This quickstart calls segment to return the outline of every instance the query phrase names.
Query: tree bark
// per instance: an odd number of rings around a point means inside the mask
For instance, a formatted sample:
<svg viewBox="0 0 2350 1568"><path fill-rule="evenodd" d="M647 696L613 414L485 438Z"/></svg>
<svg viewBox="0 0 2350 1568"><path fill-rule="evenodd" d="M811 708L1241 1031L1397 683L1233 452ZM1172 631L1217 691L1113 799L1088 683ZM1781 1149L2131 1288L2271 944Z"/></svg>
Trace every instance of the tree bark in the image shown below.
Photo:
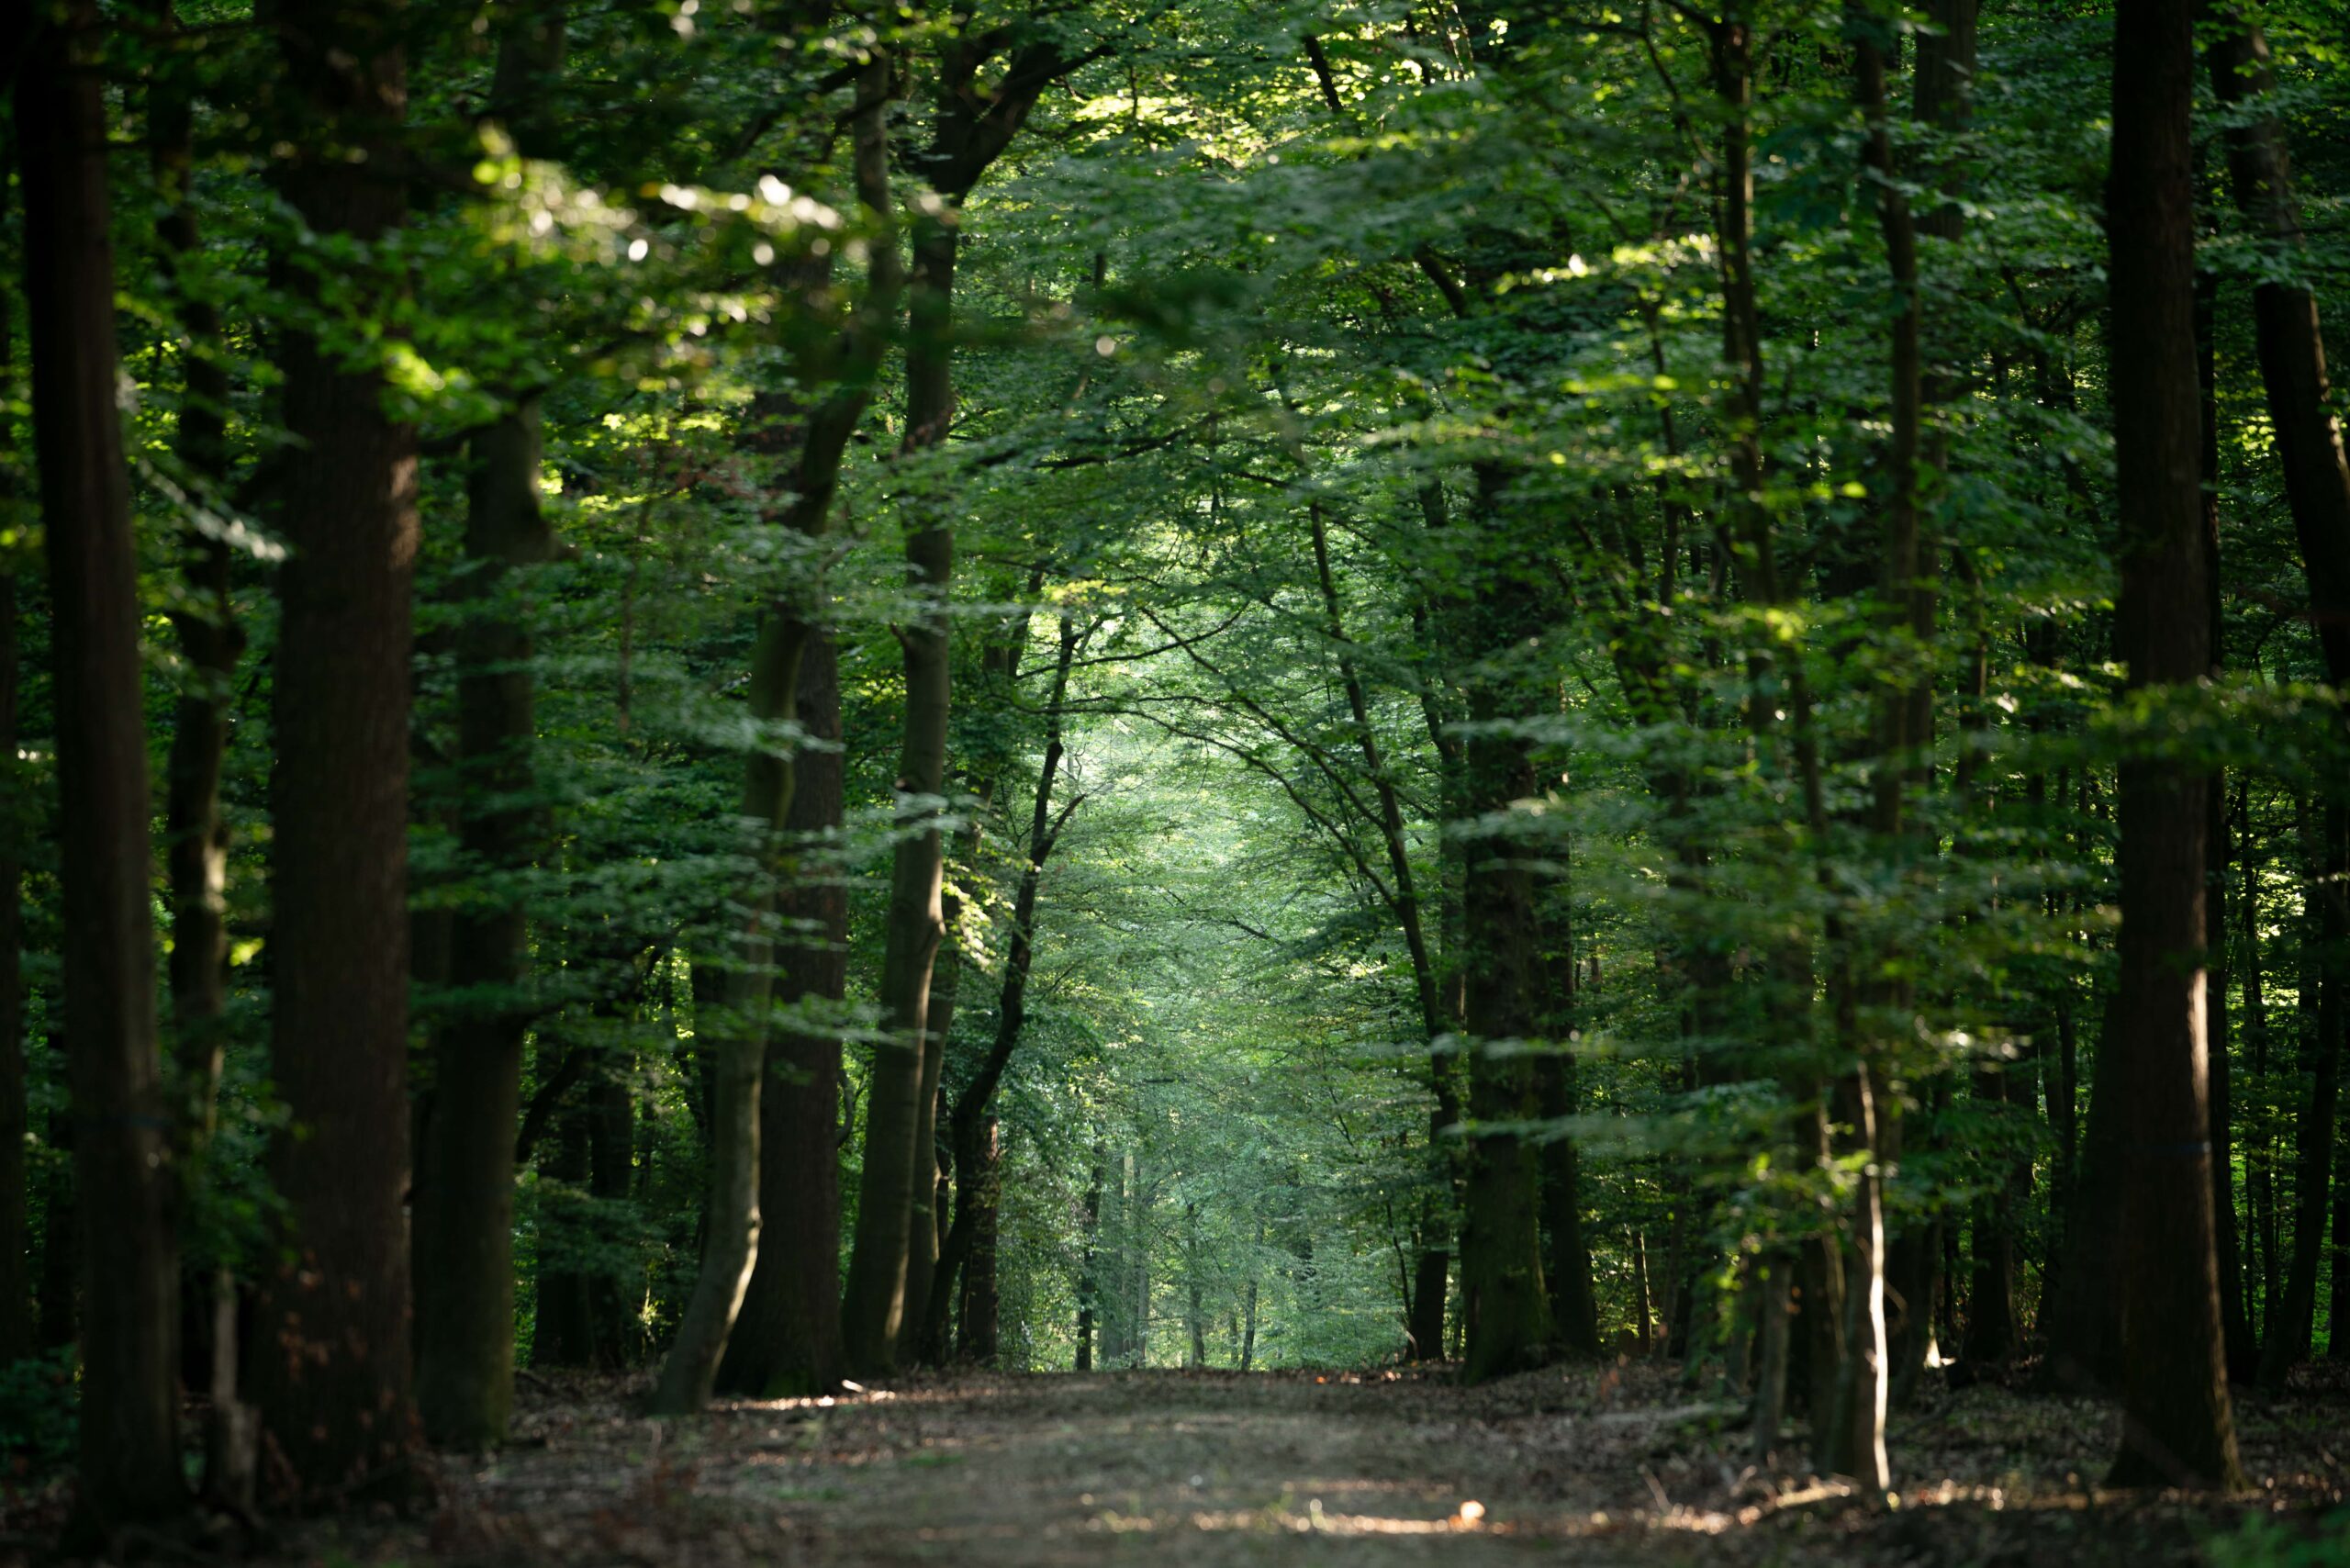
<svg viewBox="0 0 2350 1568"><path fill-rule="evenodd" d="M1473 1383L1529 1369L1551 1355L1555 1335L1541 1256L1541 1176L1538 1150L1521 1133L1486 1129L1531 1121L1541 1113L1532 1058L1506 1053L1534 1034L1533 998L1539 956L1534 947L1535 891L1522 847L1489 824L1469 846L1464 895L1467 1034L1470 1040L1470 1148L1461 1240L1461 1284L1467 1335L1465 1378ZM1517 716L1490 678L1472 686L1471 720L1481 727L1468 743L1467 777L1471 821L1487 824L1513 818L1513 804L1539 793L1527 744L1483 728ZM1512 616L1480 641L1491 650L1511 647L1520 616ZM1523 584L1490 587L1487 601L1522 610Z"/></svg>
<svg viewBox="0 0 2350 1568"><path fill-rule="evenodd" d="M958 1225L962 1222L961 1208L966 1203L973 1207L972 1232L962 1276L958 1350L963 1360L979 1367L994 1367L1000 1353L1000 1298L997 1276L998 1227L1001 1191L1001 1147L998 1119L990 1114L983 1119L975 1164L958 1165Z"/></svg>
<svg viewBox="0 0 2350 1568"><path fill-rule="evenodd" d="M1078 1310L1075 1327L1074 1371L1081 1372L1092 1370L1100 1288L1100 1252L1102 1209L1107 1174L1099 1145L1094 1151L1082 1214L1083 1249L1077 1284Z"/></svg>
<svg viewBox="0 0 2350 1568"><path fill-rule="evenodd" d="M758 884L734 938L736 949L717 976L718 1005L698 1019L701 1060L709 1077L710 1177L699 1271L653 1392L649 1408L658 1416L696 1414L707 1405L756 1264L761 1232L762 1103L774 977L772 921L785 869L781 842L794 792L794 762L770 733L753 742L737 809L755 837ZM793 723L808 625L787 607L770 606L753 650L747 708L754 722L768 731Z"/></svg>
<svg viewBox="0 0 2350 1568"><path fill-rule="evenodd" d="M280 357L290 446L282 489L289 558L280 572L281 628L274 669L272 1064L291 1125L274 1147L271 1169L292 1221L296 1260L263 1284L252 1383L263 1427L263 1483L283 1500L313 1503L409 1485L416 1435L410 1388L409 1275L403 1197L408 1182L407 832L411 588L418 542L416 435L386 415L384 376L299 329L287 330ZM397 140L407 106L398 9L332 0L276 0L270 11L301 120L284 190L311 230L372 245L405 221ZM299 295L316 295L307 252L278 257L277 274Z"/></svg>
<svg viewBox="0 0 2350 1568"><path fill-rule="evenodd" d="M934 1108L937 1056L945 1047L929 1025L933 968L945 934L940 816L951 692L947 603L954 557L953 530L934 506L905 540L909 589L922 601L900 632L907 690L898 781L900 838L894 855L879 991L883 1041L876 1043L858 1215L844 1302L845 1339L850 1370L859 1375L885 1374L912 1346L900 1343L911 1310L918 1327L926 1302L910 1302L909 1281L927 1285L928 1268L912 1269L910 1257L917 1246L934 1261L935 1153L922 1136L935 1115L923 1105L926 1087ZM953 413L950 343L956 231L934 218L917 230L911 280L906 450L909 454L942 443ZM934 1228L920 1235L917 1219Z"/></svg>
<svg viewBox="0 0 2350 1568"><path fill-rule="evenodd" d="M759 1257L717 1381L720 1391L768 1398L821 1395L837 1385L841 1373L838 1160L835 1132L842 1057L840 1037L821 1028L785 1028L769 1042L761 1105L760 1206L764 1229ZM836 649L828 633L811 635L801 666L798 703L801 728L817 745L800 754L787 829L798 853L796 872L777 902L783 931L776 1000L782 1007L841 1002L846 984L847 893L823 839L842 828L845 789Z"/></svg>
<svg viewBox="0 0 2350 1568"><path fill-rule="evenodd" d="M2115 1484L2240 1485L2216 1280L2205 1006L2207 776L2185 762L2126 755L2120 770L2121 973L2112 1025L2099 1056L2122 1058L2129 1116L2122 1217L2123 1428ZM2194 0L2143 0L2116 17L2110 175L2107 190L2112 400L2118 471L2120 590L2114 645L2132 688L2159 694L2188 689L2208 675L2210 659L2199 492L2199 417L2193 327L2194 220L2191 135Z"/></svg>
<svg viewBox="0 0 2350 1568"><path fill-rule="evenodd" d="M766 887L753 901L742 963L727 972L726 1002L734 1036L714 1064L713 1117L722 1148L713 1147L712 1215L703 1271L655 1392L655 1409L675 1415L700 1408L711 1394L757 1257L766 1021L773 995L772 948L764 934L777 905L782 867L774 861L777 831L789 820L794 767L788 756L762 754L751 758L744 789L746 814L765 816ZM832 370L840 388L817 408L803 441L798 487L782 521L811 542L826 533L842 458L865 410L904 280L895 241L886 236L870 249L862 315L829 348L800 365L805 380ZM800 672L813 623L813 583L769 603L753 655L753 713L761 720L793 721ZM884 118L890 96L890 56L876 46L859 68L852 122L852 174L860 205L869 220L886 225L890 218L889 149ZM883 1097L878 1076L868 1105Z"/></svg>
<svg viewBox="0 0 2350 1568"><path fill-rule="evenodd" d="M1579 1151L1571 1137L1553 1137L1539 1148L1544 1275L1559 1350L1575 1356L1596 1356L1601 1350L1590 1252L1583 1233ZM1561 1119L1574 1114L1572 1063L1561 1054L1546 1058L1538 1067L1538 1102L1544 1120Z"/></svg>
<svg viewBox="0 0 2350 1568"><path fill-rule="evenodd" d="M526 994L528 911L517 881L542 854L542 814L535 801L533 643L525 608L516 602L515 573L552 558L555 543L538 495L543 448L539 396L528 393L494 423L474 433L464 544L468 566L458 593L458 834L469 864L492 881L453 913L450 980L469 1000L434 1042L435 1110L428 1124L416 1200L418 1397L426 1438L439 1446L483 1451L503 1443L512 1398L514 1147L525 1038L534 1011Z"/></svg>
<svg viewBox="0 0 2350 1568"><path fill-rule="evenodd" d="M175 1428L177 1246L172 1225L173 1170L164 1128L149 892L150 847L136 548L119 415L106 119L100 76L89 52L99 25L93 0L78 0L35 21L15 100L24 205L26 292L32 335L34 431L50 578L61 812L60 872L63 894L62 952L84 1308L76 1530L95 1536L169 1518L185 1509Z"/></svg>

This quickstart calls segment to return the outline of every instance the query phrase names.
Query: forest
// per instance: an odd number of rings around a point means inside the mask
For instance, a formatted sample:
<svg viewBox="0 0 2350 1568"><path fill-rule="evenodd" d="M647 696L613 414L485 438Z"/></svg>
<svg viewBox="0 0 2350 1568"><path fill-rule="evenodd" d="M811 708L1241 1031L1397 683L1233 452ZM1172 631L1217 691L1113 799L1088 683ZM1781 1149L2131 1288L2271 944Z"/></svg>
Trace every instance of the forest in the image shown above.
<svg viewBox="0 0 2350 1568"><path fill-rule="evenodd" d="M2350 315L2350 62L2339 4L2254 0L27 0L0 9L0 1559L363 1563L1516 1562L2306 1566L2350 1559L2350 474L2324 330Z"/></svg>

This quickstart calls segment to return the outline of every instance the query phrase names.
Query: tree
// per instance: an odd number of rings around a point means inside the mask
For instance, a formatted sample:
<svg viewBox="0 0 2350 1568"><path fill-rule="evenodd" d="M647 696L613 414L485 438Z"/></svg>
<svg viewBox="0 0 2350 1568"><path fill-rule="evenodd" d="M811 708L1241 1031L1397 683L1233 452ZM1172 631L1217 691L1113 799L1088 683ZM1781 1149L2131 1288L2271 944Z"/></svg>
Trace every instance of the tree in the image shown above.
<svg viewBox="0 0 2350 1568"><path fill-rule="evenodd" d="M313 326L290 329L281 351L285 425L293 438L279 494L288 558L279 572L280 626L273 678L271 1065L292 1122L274 1148L272 1169L291 1224L286 1254L262 1284L252 1386L263 1429L262 1481L276 1495L321 1500L407 1486L415 1436L404 1205L408 1179L407 821L412 579L418 546L416 432L387 411L385 373ZM408 94L398 10L331 0L285 0L274 11L290 110L299 106L283 190L308 231L367 255L400 228L407 206L397 146ZM320 248L296 245L276 257L279 278L299 298L320 297Z"/></svg>
<svg viewBox="0 0 2350 1568"><path fill-rule="evenodd" d="M2123 1431L2115 1483L2241 1485L2220 1319L2210 1160L2203 960L2208 777L2188 762L2161 756L2148 736L2120 766L2121 976L2108 1039L2126 1081L2128 1176L2122 1202ZM2150 0L2116 17L2112 163L2107 192L2120 576L2114 644L2141 701L2158 705L2201 681L2210 666L2198 465L2199 413L2193 323L2194 221L2191 136L2194 6L2184 0Z"/></svg>
<svg viewBox="0 0 2350 1568"><path fill-rule="evenodd" d="M174 1360L178 1278L157 1030L153 939L149 909L150 847L137 580L129 479L116 402L118 356L103 84L93 55L99 14L87 0L35 18L14 103L25 204L26 297L31 320L36 450L47 545L57 697L66 1029L70 1046L83 1299L78 1521L93 1536L169 1518L187 1506L177 1454Z"/></svg>
<svg viewBox="0 0 2350 1568"><path fill-rule="evenodd" d="M766 1397L814 1396L831 1390L841 1378L837 1133L842 1041L821 1026L794 1025L769 1040L761 1103L760 1253L718 1377L720 1391ZM834 866L822 838L842 830L844 781L837 652L830 636L820 632L811 640L800 667L798 720L816 746L798 757L787 828L797 845L797 874L778 902L786 935L779 946L777 1001L781 1008L842 1002L846 982L847 895L845 868Z"/></svg>

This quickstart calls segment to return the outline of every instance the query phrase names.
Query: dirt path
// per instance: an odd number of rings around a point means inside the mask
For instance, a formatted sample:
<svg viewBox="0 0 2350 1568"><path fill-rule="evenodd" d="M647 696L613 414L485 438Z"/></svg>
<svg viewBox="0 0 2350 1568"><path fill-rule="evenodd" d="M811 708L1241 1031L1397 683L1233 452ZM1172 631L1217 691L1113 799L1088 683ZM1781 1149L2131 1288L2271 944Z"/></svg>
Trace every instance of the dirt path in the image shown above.
<svg viewBox="0 0 2350 1568"><path fill-rule="evenodd" d="M1035 1377L964 1376L840 1402L736 1403L693 1421L658 1423L634 1413L642 1380L533 1381L511 1450L472 1466L443 1459L438 1514L426 1520L330 1521L282 1541L283 1561L522 1565L1002 1565L1244 1564L1483 1565L1562 1562L1596 1568L1678 1568L1687 1563L2121 1568L2202 1561L2207 1537L2239 1522L2250 1500L2117 1498L2085 1487L2111 1447L2111 1412L2090 1402L2026 1399L1988 1387L1942 1394L1895 1424L1899 1506L1861 1507L1804 1476L1749 1469L1741 1410L1689 1394L1671 1369L1584 1367L1464 1391L1440 1376L1151 1372ZM2336 1398L2241 1410L2249 1462L2270 1488L2255 1507L2325 1506L2346 1493Z"/></svg>
<svg viewBox="0 0 2350 1568"><path fill-rule="evenodd" d="M1495 1564L1553 1561L1565 1539L1595 1548L1624 1523L1623 1507L1653 1495L1634 1467L1615 1468L1602 1452L1660 1429L1654 1408L1573 1411L1562 1379L1553 1399L1515 1400L1501 1419L1438 1380L1148 1372L1045 1378L961 1379L848 1402L731 1406L702 1423L656 1424L574 1395L530 1413L526 1446L475 1471L451 1471L431 1547L441 1555L599 1561L785 1561L830 1564ZM1578 1423L1586 1428L1585 1467L1561 1463ZM1648 1544L1640 1561L1662 1568L1683 1557ZM1586 1550L1578 1560L1602 1563L1621 1553Z"/></svg>
<svg viewBox="0 0 2350 1568"><path fill-rule="evenodd" d="M1437 1420L1393 1385L1317 1385L1147 1375L1059 1381L1039 1389L1003 1388L953 1394L932 1406L906 1400L909 1436L938 1416L941 1434L890 1462L843 1468L807 1509L807 1522L825 1548L820 1559L845 1563L1073 1564L1131 1563L1516 1563L1552 1555L1564 1522L1556 1506L1501 1480L1510 1467L1504 1444L1473 1440L1453 1423Z"/></svg>

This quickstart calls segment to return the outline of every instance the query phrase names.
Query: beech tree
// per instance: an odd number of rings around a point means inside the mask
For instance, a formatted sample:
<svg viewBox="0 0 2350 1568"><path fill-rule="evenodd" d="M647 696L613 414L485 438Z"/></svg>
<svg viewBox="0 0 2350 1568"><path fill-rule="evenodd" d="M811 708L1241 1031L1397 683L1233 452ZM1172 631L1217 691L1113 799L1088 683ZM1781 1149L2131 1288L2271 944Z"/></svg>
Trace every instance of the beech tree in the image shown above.
<svg viewBox="0 0 2350 1568"><path fill-rule="evenodd" d="M178 1282L157 1031L153 939L148 900L150 831L140 665L137 570L124 445L115 398L118 361L103 83L95 67L96 6L80 3L33 19L16 89L15 119L25 206L25 295L29 317L36 449L47 550L57 699L66 1036L70 1044L82 1299L80 1338L85 1392L79 1438L78 1529L94 1537L175 1516L187 1506L176 1448L174 1338Z"/></svg>

